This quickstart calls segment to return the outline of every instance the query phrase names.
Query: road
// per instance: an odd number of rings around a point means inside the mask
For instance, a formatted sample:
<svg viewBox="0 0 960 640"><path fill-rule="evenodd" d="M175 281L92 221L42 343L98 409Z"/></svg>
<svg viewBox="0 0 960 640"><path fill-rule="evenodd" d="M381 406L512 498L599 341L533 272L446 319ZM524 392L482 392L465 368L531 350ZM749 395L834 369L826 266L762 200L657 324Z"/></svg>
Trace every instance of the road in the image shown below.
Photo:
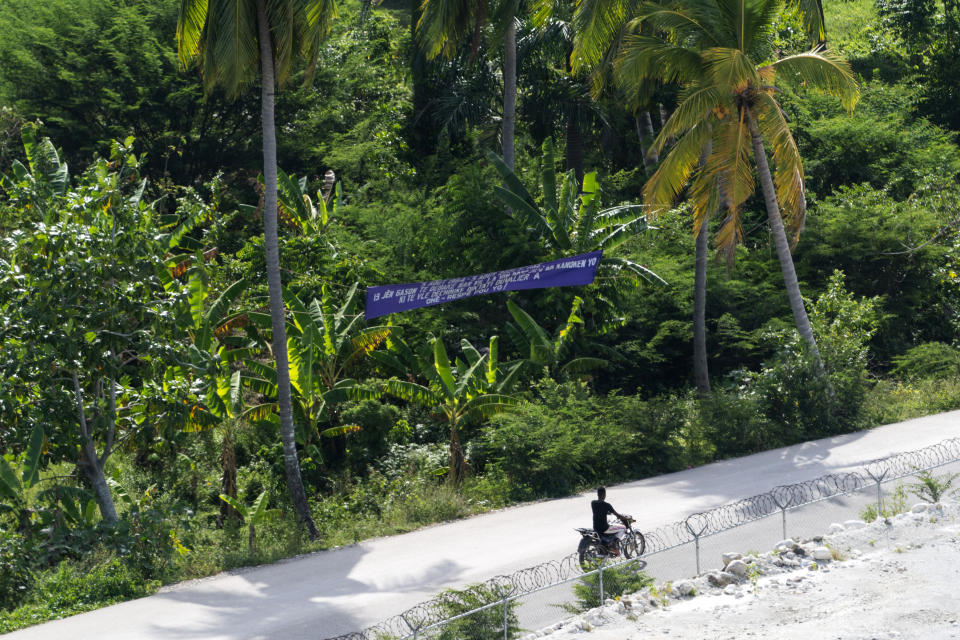
<svg viewBox="0 0 960 640"><path fill-rule="evenodd" d="M325 551L259 568L247 569L168 587L158 594L8 634L9 640L130 640L257 640L273 638L318 640L368 626L417 604L441 590L483 580L566 555L574 550L578 539L573 527L590 525L589 494L514 507L397 536L373 539L348 547ZM683 519L686 515L766 491L776 485L793 483L857 467L867 461L960 436L960 410L720 462L608 488L608 500L620 511L634 514L645 531Z"/></svg>

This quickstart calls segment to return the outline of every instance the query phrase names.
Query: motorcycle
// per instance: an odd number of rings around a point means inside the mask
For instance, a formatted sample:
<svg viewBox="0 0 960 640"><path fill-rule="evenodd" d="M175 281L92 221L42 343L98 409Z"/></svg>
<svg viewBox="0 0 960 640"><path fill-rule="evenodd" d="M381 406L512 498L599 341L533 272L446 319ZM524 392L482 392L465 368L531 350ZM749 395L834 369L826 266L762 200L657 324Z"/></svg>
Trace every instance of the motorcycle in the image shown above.
<svg viewBox="0 0 960 640"><path fill-rule="evenodd" d="M645 552L645 539L642 533L632 528L635 521L632 517L625 515L628 527L618 523L611 525L605 533L601 535L591 528L575 528L582 536L577 550L579 563L584 571L591 570L601 558L615 558L621 555L626 558L639 557Z"/></svg>

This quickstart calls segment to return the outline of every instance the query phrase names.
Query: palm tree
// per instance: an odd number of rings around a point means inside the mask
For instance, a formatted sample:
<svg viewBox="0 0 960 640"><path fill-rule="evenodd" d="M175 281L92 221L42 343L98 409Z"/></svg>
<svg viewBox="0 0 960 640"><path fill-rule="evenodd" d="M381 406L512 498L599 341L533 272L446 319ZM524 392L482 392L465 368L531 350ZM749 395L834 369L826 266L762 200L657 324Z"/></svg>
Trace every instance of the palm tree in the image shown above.
<svg viewBox="0 0 960 640"><path fill-rule="evenodd" d="M503 57L503 84L502 151L505 162L512 168L514 164L514 147L517 87L517 53L516 22L518 0L503 0L491 11L487 0L472 3L468 0L423 0L420 18L416 26L417 35L428 60L442 55L450 59L456 54L458 46L465 41L468 36L472 38L471 49L471 58L475 55L480 45L481 35L490 18L490 13L494 13L494 23L503 33L504 50Z"/></svg>
<svg viewBox="0 0 960 640"><path fill-rule="evenodd" d="M300 473L296 450L291 404L289 366L287 360L284 307L282 298L277 221L277 184L276 135L274 119L274 91L289 80L297 57L307 60L307 70L315 63L320 43L329 31L331 20L337 15L334 0L180 0L176 37L181 64L185 66L198 59L205 89L208 94L216 87L222 87L230 98L235 98L259 77L261 88L261 105L263 140L263 172L265 181L264 236L274 357L277 365L279 411L288 489L299 520L306 526L312 539L317 539L319 533L311 515Z"/></svg>
<svg viewBox="0 0 960 640"><path fill-rule="evenodd" d="M653 25L656 32L667 36L627 35L615 63L615 78L627 89L650 78L682 85L678 106L664 126L655 143L662 150L668 137L677 137L674 147L644 188L645 199L654 211L668 209L687 184L695 213L695 232L703 227L703 213L718 209L721 187L726 217L716 241L723 248L733 247L742 237L739 209L755 189L751 152L760 181L769 222L795 323L822 371L822 362L803 303L786 232L789 225L794 244L802 230L806 206L801 159L785 117L775 97L779 84L801 84L839 97L846 108L851 110L859 97L859 89L846 62L819 44L806 52L759 64L771 23L785 4L784 0L697 0L644 5L635 20ZM769 144L775 167L771 173L765 145ZM812 11L804 14L815 24Z"/></svg>
<svg viewBox="0 0 960 640"><path fill-rule="evenodd" d="M663 11L658 13L656 3L627 0L579 0L574 20L578 28L578 36L572 59L573 68L601 67L594 75L602 79L605 68L617 66L626 48L635 49L638 43L657 39L655 33L678 42L689 35L689 26L681 10L685 5L674 2L662 3ZM694 311L694 377L699 392L704 395L710 392L705 335L706 278L709 220L719 207L730 204L724 194L722 203L717 199L711 201L714 208L694 210L695 260ZM652 135L652 126L645 125L650 116L643 106L652 94L652 86L659 82L674 83L683 80L669 73L654 73L635 77L626 81L621 76L619 85L628 89L630 100L642 112L638 124L638 136ZM824 18L821 0L784 0L769 6L799 11L804 21L804 27L813 44L825 42ZM675 142L673 134L668 134L656 145L645 150L644 161L648 176L665 144L671 145ZM732 1L713 3L715 12L726 11L727 17L735 15L738 3L745 12L747 3ZM686 46L710 46L715 43L692 38ZM708 143L701 152L701 161L705 162L713 152ZM653 14L660 18L646 21L643 17ZM710 28L709 16L703 28Z"/></svg>

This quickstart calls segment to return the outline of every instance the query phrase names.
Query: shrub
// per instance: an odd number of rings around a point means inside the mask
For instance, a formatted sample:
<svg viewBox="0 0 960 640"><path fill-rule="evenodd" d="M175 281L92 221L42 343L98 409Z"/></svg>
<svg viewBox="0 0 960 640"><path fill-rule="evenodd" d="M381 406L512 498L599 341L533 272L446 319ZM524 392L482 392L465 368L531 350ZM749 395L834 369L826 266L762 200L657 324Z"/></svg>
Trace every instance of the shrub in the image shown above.
<svg viewBox="0 0 960 640"><path fill-rule="evenodd" d="M780 439L765 446L775 446L854 430L863 424L862 406L866 397L868 344L879 323L879 298L855 298L845 289L843 272L835 271L828 283L828 288L810 307L809 317L817 340L824 367L822 372L804 341L791 329L780 334L781 346L775 358L760 371L746 375L745 392L757 394L761 412L767 420L780 428Z"/></svg>
<svg viewBox="0 0 960 640"><path fill-rule="evenodd" d="M870 391L864 409L865 421L871 425L888 424L926 415L960 408L960 378L942 380L929 379L906 382L879 380Z"/></svg>
<svg viewBox="0 0 960 640"><path fill-rule="evenodd" d="M33 570L36 564L36 548L30 539L16 532L8 531L0 531L0 609L10 609L16 607L22 600L33 581Z"/></svg>
<svg viewBox="0 0 960 640"><path fill-rule="evenodd" d="M39 575L35 584L29 595L25 604L9 612L0 612L0 634L47 620L64 617L119 602L148 595L157 589L160 583L146 579L143 575L118 558L95 556L82 562L66 560L53 569Z"/></svg>
<svg viewBox="0 0 960 640"><path fill-rule="evenodd" d="M515 610L518 601L512 600L505 605L507 609L505 617L503 606L496 606L483 610L442 626L435 637L439 640L497 640L516 637L521 632ZM503 599L495 588L484 584L476 584L460 590L452 589L442 592L435 602L435 608L447 619ZM505 620L509 631L505 634L504 624Z"/></svg>
<svg viewBox="0 0 960 640"><path fill-rule="evenodd" d="M960 376L960 351L953 347L941 342L927 342L911 348L905 353L892 359L894 363L893 374L897 377L904 380L955 377Z"/></svg>
<svg viewBox="0 0 960 640"><path fill-rule="evenodd" d="M784 440L781 427L763 414L761 398L757 393L740 393L736 390L731 391L714 389L710 396L702 399L699 404L699 418L714 447L717 456L723 458L742 455L762 450Z"/></svg>
<svg viewBox="0 0 960 640"><path fill-rule="evenodd" d="M653 580L648 574L641 570L638 563L634 562L625 566L607 569L603 570L603 598L617 598L623 595L636 592L652 584ZM580 579L574 586L575 603L561 605L562 608L571 613L579 613L602 605L599 586L600 580L599 573L593 573Z"/></svg>
<svg viewBox="0 0 960 640"><path fill-rule="evenodd" d="M925 470L917 473L918 482L909 486L911 493L928 503L936 503L940 501L943 496L955 494L958 490L951 490L956 479L960 477L960 473L952 474L946 474L942 476L934 476L931 471Z"/></svg>
<svg viewBox="0 0 960 640"><path fill-rule="evenodd" d="M496 417L471 445L469 452L476 467L487 473L493 470L503 473L512 484L511 499L520 500L538 497L567 495L585 486L645 476L686 466L690 450L703 447L701 435L692 432L685 401L672 397L661 398L645 402L637 396L621 396L615 393L605 396L593 396L583 390L578 383L557 384L547 380L539 386L544 402L524 405L514 412Z"/></svg>

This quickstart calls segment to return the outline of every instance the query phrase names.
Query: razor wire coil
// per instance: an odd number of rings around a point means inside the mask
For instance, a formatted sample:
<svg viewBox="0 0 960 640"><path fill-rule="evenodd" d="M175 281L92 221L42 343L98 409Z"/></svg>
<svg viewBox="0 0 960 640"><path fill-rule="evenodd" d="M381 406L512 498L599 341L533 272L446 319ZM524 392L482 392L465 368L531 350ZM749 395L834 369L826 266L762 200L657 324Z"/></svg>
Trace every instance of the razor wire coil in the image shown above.
<svg viewBox="0 0 960 640"><path fill-rule="evenodd" d="M685 519L643 533L646 540L645 557L756 521L784 510L792 509L833 497L855 492L878 483L908 476L960 460L960 438L953 438L918 450L896 454L867 462L862 470L826 475L798 483L777 486L767 492L722 505L706 511L691 514ZM377 640L415 637L423 630L477 611L572 579L584 573L575 554L520 570L508 575L500 575L461 590L447 590L432 598L365 630L336 636L325 640Z"/></svg>

